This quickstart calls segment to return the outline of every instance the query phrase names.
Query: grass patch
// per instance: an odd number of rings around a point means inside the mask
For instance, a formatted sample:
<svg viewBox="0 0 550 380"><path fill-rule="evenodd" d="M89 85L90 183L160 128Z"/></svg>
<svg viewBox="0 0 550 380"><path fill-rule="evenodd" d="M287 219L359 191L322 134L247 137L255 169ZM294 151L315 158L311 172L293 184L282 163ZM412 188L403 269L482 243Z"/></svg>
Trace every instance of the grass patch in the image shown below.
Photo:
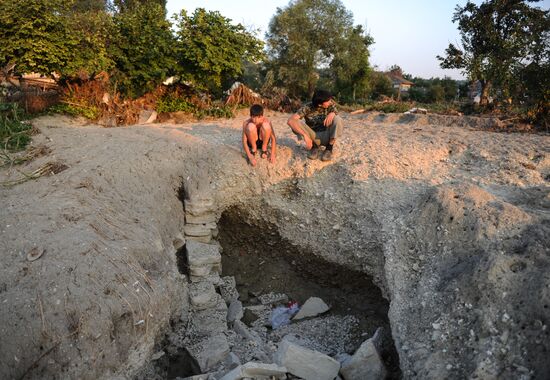
<svg viewBox="0 0 550 380"><path fill-rule="evenodd" d="M0 103L0 149L11 152L15 152L25 149L31 140L32 127L26 118L26 116L17 103Z"/></svg>
<svg viewBox="0 0 550 380"><path fill-rule="evenodd" d="M88 119L93 120L97 120L101 115L101 111L97 107L93 106L82 106L74 104L63 103L59 103L48 108L48 112L52 113L56 113L65 114L73 116L82 116Z"/></svg>

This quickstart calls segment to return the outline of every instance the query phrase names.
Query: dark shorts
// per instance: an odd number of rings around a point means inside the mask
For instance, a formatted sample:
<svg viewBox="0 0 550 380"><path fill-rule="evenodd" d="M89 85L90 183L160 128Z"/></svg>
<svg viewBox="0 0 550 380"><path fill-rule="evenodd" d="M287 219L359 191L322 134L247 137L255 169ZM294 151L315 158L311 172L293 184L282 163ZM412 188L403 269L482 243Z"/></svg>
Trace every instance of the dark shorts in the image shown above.
<svg viewBox="0 0 550 380"><path fill-rule="evenodd" d="M258 139L256 143L256 148L261 150L262 144L263 146L263 141L259 139ZM248 140L247 143L250 150L252 149L252 146L250 142Z"/></svg>

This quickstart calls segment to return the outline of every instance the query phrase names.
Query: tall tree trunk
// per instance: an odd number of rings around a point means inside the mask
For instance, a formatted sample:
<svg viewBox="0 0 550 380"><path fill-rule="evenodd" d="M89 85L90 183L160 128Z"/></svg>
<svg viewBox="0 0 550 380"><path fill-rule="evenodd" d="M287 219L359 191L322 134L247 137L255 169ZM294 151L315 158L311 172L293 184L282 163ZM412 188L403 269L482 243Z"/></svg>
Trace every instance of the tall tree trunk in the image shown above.
<svg viewBox="0 0 550 380"><path fill-rule="evenodd" d="M491 86L491 82L487 80L480 80L481 86L480 102L480 106L487 106L489 103L489 91Z"/></svg>

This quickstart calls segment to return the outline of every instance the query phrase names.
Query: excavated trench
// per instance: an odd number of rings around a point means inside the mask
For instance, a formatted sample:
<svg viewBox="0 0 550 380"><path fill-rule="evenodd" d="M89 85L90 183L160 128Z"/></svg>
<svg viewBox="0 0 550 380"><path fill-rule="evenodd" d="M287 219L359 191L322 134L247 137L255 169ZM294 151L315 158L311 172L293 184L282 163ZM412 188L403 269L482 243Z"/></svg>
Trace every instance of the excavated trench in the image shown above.
<svg viewBox="0 0 550 380"><path fill-rule="evenodd" d="M233 207L223 213L218 223L219 233L218 239L223 249L222 259L223 275L234 276L240 297L244 305L257 305L259 295L271 293L286 294L290 300L297 301L301 306L309 297L320 297L332 308L320 318L336 316L344 319L350 317L355 321L348 336L334 337L340 341L332 342L324 342L324 336L331 333L318 328L314 331L306 327L298 330L302 336L319 343L327 352L336 353L338 347L345 347L348 354L353 354L363 341L372 336L379 327L382 333L381 344L381 355L388 371L388 379L400 378L399 359L391 335L391 329L388 318L389 302L384 299L380 290L368 277L365 273L354 271L318 258L312 253L294 245L279 235L276 226L258 222L250 223L245 212L237 207ZM289 329L291 333L296 331Z"/></svg>
<svg viewBox="0 0 550 380"><path fill-rule="evenodd" d="M216 239L221 248L222 278L232 277L245 311L243 322L248 318L246 310L261 306L261 296L286 294L285 301L267 305L268 313L253 324L247 323L253 334L261 335L274 349L287 334L298 338L303 346L336 358L353 354L363 342L372 337L377 332L377 348L386 368L388 380L401 378L398 355L393 342L388 315L389 303L382 295L381 291L367 275L318 258L314 253L294 245L279 234L276 226L264 221L253 220L242 207L234 206L223 212L217 223L218 234ZM173 323L172 332L158 348L168 354L153 362L152 367L139 375L137 379L156 377L172 379L202 374L199 364L187 350L184 342L188 339L189 321ZM269 310L285 304L289 301L296 301L300 306L311 297L319 297L331 308L327 312L315 317L300 321L295 321L278 329L271 329ZM243 364L249 361L262 361L260 357L244 350L238 344L230 349L239 356ZM178 265L181 272L188 275L189 269L184 247L178 253ZM230 328L224 334L231 334Z"/></svg>

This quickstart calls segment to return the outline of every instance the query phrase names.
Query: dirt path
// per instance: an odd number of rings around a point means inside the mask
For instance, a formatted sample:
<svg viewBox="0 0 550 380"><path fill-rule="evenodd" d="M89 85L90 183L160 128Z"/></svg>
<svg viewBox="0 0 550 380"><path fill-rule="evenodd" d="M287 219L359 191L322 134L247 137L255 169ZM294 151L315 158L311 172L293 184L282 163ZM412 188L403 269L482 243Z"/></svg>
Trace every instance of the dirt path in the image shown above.
<svg viewBox="0 0 550 380"><path fill-rule="evenodd" d="M275 166L263 161L255 168L248 167L240 152L240 121L236 119L181 125L162 124L106 129L60 117L45 117L34 121L41 133L34 137L33 146L47 146L51 152L21 167L0 168L0 181L17 179L49 163L65 164L66 170L9 188L0 188L0 378L109 378L117 375L130 376L150 357L155 343L170 321L186 313L186 281L177 269L175 251L182 244L184 217L179 191L212 193L220 213L232 206L243 210L249 223L265 221L277 227L279 235L320 258L368 274L390 302L389 318L405 378L428 378L482 376L542 378L550 369L547 362L548 334L550 219L549 215L550 139L547 135L493 133L486 130L491 121L427 116L343 115L347 126L333 162L308 161L285 124L287 115L273 114L273 121L281 147ZM29 253L44 253L32 262L26 257Z"/></svg>

